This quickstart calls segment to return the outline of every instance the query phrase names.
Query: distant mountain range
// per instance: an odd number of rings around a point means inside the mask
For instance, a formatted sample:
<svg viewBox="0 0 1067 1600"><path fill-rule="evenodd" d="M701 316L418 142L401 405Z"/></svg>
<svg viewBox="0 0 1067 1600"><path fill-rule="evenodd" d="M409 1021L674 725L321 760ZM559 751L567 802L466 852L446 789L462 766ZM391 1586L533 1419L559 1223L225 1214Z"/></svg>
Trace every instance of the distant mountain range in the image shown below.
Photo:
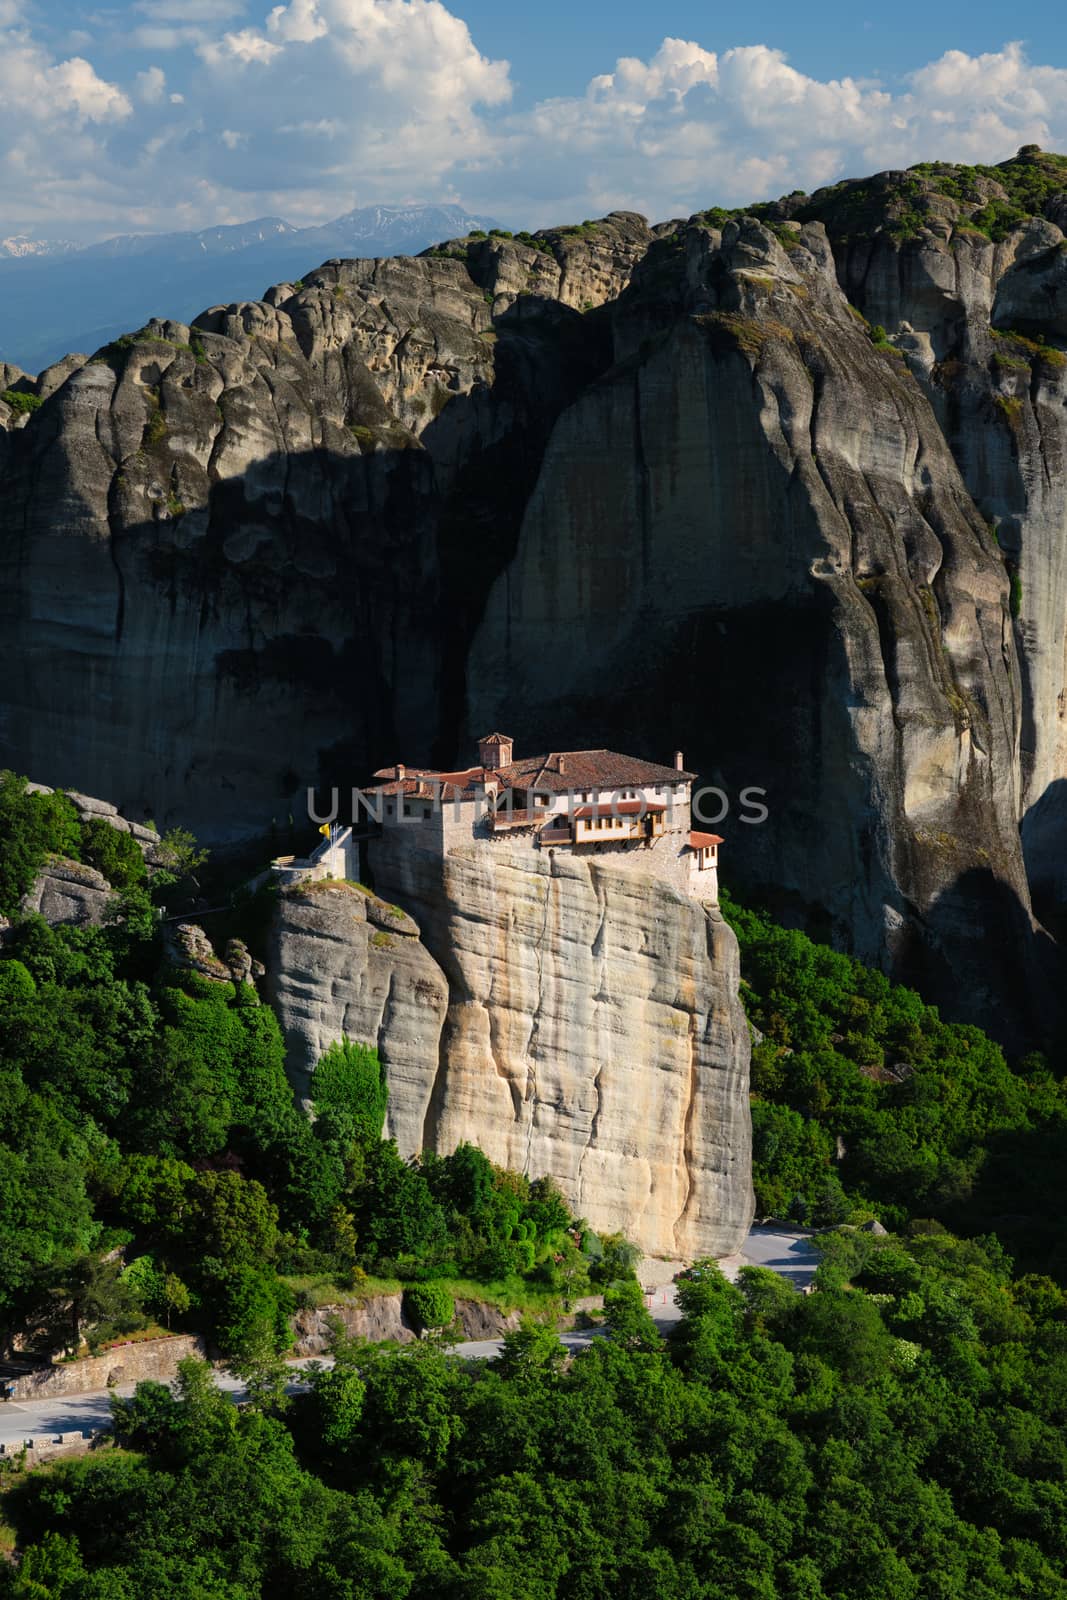
<svg viewBox="0 0 1067 1600"><path fill-rule="evenodd" d="M0 239L0 358L35 373L71 351L90 352L155 315L187 321L210 304L258 298L271 283L299 277L333 256L366 257L417 253L439 241L492 225L455 204L359 207L327 224L297 228L277 216L190 232L117 236L83 248L68 241L35 240L21 234Z"/></svg>
<svg viewBox="0 0 1067 1600"><path fill-rule="evenodd" d="M81 247L72 241L60 240L34 240L25 235L12 235L0 240L0 261L33 257L53 256L78 251Z"/></svg>

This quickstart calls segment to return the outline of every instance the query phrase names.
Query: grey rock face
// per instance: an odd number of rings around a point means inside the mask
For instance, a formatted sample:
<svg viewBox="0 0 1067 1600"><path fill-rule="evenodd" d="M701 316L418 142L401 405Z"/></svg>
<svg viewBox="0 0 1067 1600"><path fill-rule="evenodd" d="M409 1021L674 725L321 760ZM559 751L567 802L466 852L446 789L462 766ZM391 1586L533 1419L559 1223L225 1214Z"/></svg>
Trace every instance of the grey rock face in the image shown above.
<svg viewBox="0 0 1067 1600"><path fill-rule="evenodd" d="M334 262L254 303L213 307L191 327L158 321L97 359L51 370L30 423L0 434L0 673L4 762L113 795L122 810L182 821L216 842L250 834L301 810L307 782L352 782L389 760L456 762L486 725L512 725L526 747L609 744L652 756L674 747L733 796L729 873L821 914L837 939L1017 1040L1028 1032L1039 950L1016 827L1024 816L1033 870L1050 861L1059 813L1047 801L1063 765L1062 367L1004 335L1010 317L1031 329L1062 272L1055 207L998 243L954 230L953 201L932 197L923 234L905 248L882 234L834 248L818 223L689 225L653 230L629 212L525 241L457 241L419 260ZM766 787L770 816L763 828L737 827L737 795L744 786ZM890 331L901 355L874 347L841 288ZM1013 619L1006 554L1021 578L1022 609Z"/></svg>
<svg viewBox="0 0 1067 1600"><path fill-rule="evenodd" d="M1067 340L1067 249L1060 226L1065 214L1053 201L1047 222L1035 218L999 244L968 231L903 241L882 235L861 244L842 239L836 245L841 282L866 315L888 328L929 397L971 497L995 535L1006 568L1013 577L1013 636L1021 670L1022 705L1019 724L1018 807L1030 885L1042 904L1067 903L1067 605L1067 359L1061 347Z"/></svg>
<svg viewBox="0 0 1067 1600"><path fill-rule="evenodd" d="M405 1156L421 1150L426 1110L438 1066L441 1032L448 1004L447 980L417 937L418 929L403 913L393 920L389 907L351 885L322 882L280 893L268 971L268 993L286 1035L288 1074L300 1099L310 1099L313 1068L331 1044L344 1037L376 1046L390 1087L385 1134L396 1138Z"/></svg>
<svg viewBox="0 0 1067 1600"><path fill-rule="evenodd" d="M194 972L214 982L254 986L254 980L264 975L264 966L253 959L242 940L234 938L227 941L224 959L217 956L213 943L202 927L192 922L169 922L164 925L163 940L167 960L171 965Z"/></svg>
<svg viewBox="0 0 1067 1600"><path fill-rule="evenodd" d="M54 926L65 925L82 926L102 924L107 906L113 892L109 883L98 871L84 864L54 857L46 865L22 904L23 914L37 913Z"/></svg>
<svg viewBox="0 0 1067 1600"><path fill-rule="evenodd" d="M325 1354L329 1349L334 1325L339 1322L347 1336L365 1339L375 1342L390 1340L400 1343L412 1342L418 1336L403 1317L402 1294L370 1296L359 1304L342 1303L297 1311L293 1317L294 1353L298 1356L315 1356Z"/></svg>
<svg viewBox="0 0 1067 1600"><path fill-rule="evenodd" d="M1004 1023L990 966L989 925L1008 917L1015 992L1024 994L1031 923L1016 830L1021 693L1002 558L968 494L927 398L897 355L876 350L841 292L822 225L797 230L786 249L765 226L745 220L721 232L691 227L674 279L677 310L667 318L661 263L648 286L636 275L623 326L641 334L635 353L589 387L555 427L513 559L494 587L470 653L468 727L509 726L521 710L533 745L630 740L685 746L688 762L736 798L747 784L767 789L766 825L732 830L732 869L772 892L826 908L842 938L867 959L923 966L925 984L950 996L965 971L971 1014Z"/></svg>

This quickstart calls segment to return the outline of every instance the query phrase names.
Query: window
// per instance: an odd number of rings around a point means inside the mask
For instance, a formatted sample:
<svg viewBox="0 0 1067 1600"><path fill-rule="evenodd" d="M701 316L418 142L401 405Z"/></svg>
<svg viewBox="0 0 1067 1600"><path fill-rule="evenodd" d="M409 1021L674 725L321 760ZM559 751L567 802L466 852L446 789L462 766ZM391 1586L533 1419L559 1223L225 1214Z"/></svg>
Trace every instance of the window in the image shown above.
<svg viewBox="0 0 1067 1600"><path fill-rule="evenodd" d="M411 816L411 808L410 804L405 802L403 806L403 816Z"/></svg>
<svg viewBox="0 0 1067 1600"><path fill-rule="evenodd" d="M385 807L386 815L391 816L394 814L394 806L392 802L387 802Z"/></svg>

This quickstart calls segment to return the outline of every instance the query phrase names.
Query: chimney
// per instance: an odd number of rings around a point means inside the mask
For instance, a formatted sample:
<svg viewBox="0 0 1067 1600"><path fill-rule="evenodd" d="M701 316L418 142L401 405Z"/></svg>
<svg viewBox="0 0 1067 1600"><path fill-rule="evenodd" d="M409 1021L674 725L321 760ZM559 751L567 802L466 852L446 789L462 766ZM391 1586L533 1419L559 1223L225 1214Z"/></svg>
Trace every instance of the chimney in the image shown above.
<svg viewBox="0 0 1067 1600"><path fill-rule="evenodd" d="M406 778L406 764L397 763L395 768L396 778L399 782Z"/></svg>
<svg viewBox="0 0 1067 1600"><path fill-rule="evenodd" d="M565 772L565 757L561 753L558 757L558 771L562 776Z"/></svg>
<svg viewBox="0 0 1067 1600"><path fill-rule="evenodd" d="M684 766L683 751L677 750L674 755L674 765L676 770L680 771L684 770Z"/></svg>

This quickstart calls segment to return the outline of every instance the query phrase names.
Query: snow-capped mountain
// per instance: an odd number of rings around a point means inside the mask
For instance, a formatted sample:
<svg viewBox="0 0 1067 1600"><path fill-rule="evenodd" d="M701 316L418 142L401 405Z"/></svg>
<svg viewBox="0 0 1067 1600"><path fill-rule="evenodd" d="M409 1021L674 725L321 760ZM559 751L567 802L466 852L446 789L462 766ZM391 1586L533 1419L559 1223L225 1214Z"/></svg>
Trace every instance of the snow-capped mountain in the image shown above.
<svg viewBox="0 0 1067 1600"><path fill-rule="evenodd" d="M155 315L188 321L208 305L259 297L271 283L301 277L330 257L416 254L433 244L492 224L454 204L359 207L325 224L299 228L276 216L189 232L116 236L85 247L15 235L0 243L0 358L35 373L70 351L90 352Z"/></svg>
<svg viewBox="0 0 1067 1600"><path fill-rule="evenodd" d="M29 257L43 257L68 254L81 248L74 242L65 240L47 240L33 239L23 233L0 239L0 260L9 259L23 259Z"/></svg>

